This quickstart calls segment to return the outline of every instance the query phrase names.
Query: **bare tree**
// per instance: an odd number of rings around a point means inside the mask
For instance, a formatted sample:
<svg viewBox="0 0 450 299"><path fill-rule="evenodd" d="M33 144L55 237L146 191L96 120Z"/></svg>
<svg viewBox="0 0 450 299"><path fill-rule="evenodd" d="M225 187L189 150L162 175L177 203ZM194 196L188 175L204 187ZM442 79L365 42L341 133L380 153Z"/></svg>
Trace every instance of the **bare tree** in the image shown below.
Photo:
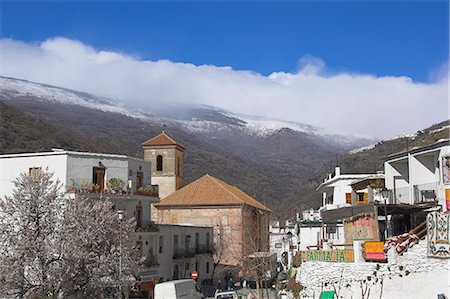
<svg viewBox="0 0 450 299"><path fill-rule="evenodd" d="M118 280L119 240L118 234L119 224L111 203L106 201L90 200L78 197L70 199L63 196L60 183L52 178L52 174L45 172L32 176L21 174L14 182L15 188L12 196L0 200L0 294L9 294L22 298L100 298L106 296L107 286L118 291L118 283L125 283ZM128 278L137 271L137 264L128 247L128 235L133 229L133 223L123 223L124 256L128 257L123 270L123 277Z"/></svg>

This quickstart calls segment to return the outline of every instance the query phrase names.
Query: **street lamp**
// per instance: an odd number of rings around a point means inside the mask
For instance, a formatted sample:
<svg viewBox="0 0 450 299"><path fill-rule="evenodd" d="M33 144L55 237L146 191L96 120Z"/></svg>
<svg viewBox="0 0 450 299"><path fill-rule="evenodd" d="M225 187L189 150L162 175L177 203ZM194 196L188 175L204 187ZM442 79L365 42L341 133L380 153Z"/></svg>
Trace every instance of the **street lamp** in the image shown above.
<svg viewBox="0 0 450 299"><path fill-rule="evenodd" d="M385 201L386 203L389 197L390 191L384 187L383 187L382 191L381 189L382 196Z"/></svg>
<svg viewBox="0 0 450 299"><path fill-rule="evenodd" d="M390 193L390 191L384 187L383 187L381 191L382 196L384 200L384 208L385 226L384 233L385 237L385 241L388 237L388 221L387 208L387 204Z"/></svg>
<svg viewBox="0 0 450 299"><path fill-rule="evenodd" d="M119 240L120 244L119 251L120 256L119 257L119 289L120 293L119 298L122 298L122 280L121 282L122 274L122 221L124 220L125 212L124 210L118 210L117 213L119 221Z"/></svg>

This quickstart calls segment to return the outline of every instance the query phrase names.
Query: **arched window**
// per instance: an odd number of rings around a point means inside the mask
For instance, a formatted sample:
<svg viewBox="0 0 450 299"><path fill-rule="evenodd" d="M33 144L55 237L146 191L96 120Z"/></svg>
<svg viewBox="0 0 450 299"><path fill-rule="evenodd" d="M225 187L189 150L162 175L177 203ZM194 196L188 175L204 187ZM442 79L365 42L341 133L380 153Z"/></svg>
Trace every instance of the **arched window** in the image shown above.
<svg viewBox="0 0 450 299"><path fill-rule="evenodd" d="M157 165L156 166L156 170L158 171L162 171L163 169L163 159L162 155L158 155L156 158Z"/></svg>

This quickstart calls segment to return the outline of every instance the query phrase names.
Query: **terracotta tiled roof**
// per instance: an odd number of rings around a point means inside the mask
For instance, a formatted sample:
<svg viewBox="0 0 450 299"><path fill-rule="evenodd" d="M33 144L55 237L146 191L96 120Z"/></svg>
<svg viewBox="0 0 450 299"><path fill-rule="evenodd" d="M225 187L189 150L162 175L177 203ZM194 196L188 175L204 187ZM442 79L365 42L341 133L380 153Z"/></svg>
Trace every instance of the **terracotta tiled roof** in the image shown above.
<svg viewBox="0 0 450 299"><path fill-rule="evenodd" d="M173 139L166 133L163 130L163 132L156 136L142 143L143 146L148 145L177 145L183 147L182 145L178 143Z"/></svg>
<svg viewBox="0 0 450 299"><path fill-rule="evenodd" d="M248 195L239 189L226 183L223 181L209 175L206 175L202 177L178 190L170 195L162 199L156 206L184 206L188 205L197 206L222 205L239 205L246 204L262 210L271 212L271 210L261 203Z"/></svg>

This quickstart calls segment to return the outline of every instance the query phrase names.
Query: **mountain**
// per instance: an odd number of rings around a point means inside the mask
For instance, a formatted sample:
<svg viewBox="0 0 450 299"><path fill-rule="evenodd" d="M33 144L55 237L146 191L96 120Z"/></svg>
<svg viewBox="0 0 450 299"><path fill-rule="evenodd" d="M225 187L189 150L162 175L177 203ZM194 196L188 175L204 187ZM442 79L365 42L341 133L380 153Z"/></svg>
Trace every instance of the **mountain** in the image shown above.
<svg viewBox="0 0 450 299"><path fill-rule="evenodd" d="M110 99L68 89L11 78L0 77L0 149L0 153L43 151L56 147L75 150L110 153L118 153L142 157L141 143L165 130L186 147L185 160L185 181L190 182L208 173L234 185L263 202L274 211L274 218L287 218L304 209L321 206L321 196L315 190L325 173L339 162L348 164L348 169L366 170L372 164L370 150L357 152L354 164L347 151L378 142L367 137L332 131L304 124L253 116L238 115L225 110L207 106L165 105L155 105L150 108L136 110Z"/></svg>
<svg viewBox="0 0 450 299"><path fill-rule="evenodd" d="M343 157L339 164L343 173L374 173L377 171L383 170L384 161L389 155L413 149L417 147L421 147L429 145L445 139L449 139L450 135L450 121L446 120L412 134L404 135L381 141L366 147L353 150Z"/></svg>

